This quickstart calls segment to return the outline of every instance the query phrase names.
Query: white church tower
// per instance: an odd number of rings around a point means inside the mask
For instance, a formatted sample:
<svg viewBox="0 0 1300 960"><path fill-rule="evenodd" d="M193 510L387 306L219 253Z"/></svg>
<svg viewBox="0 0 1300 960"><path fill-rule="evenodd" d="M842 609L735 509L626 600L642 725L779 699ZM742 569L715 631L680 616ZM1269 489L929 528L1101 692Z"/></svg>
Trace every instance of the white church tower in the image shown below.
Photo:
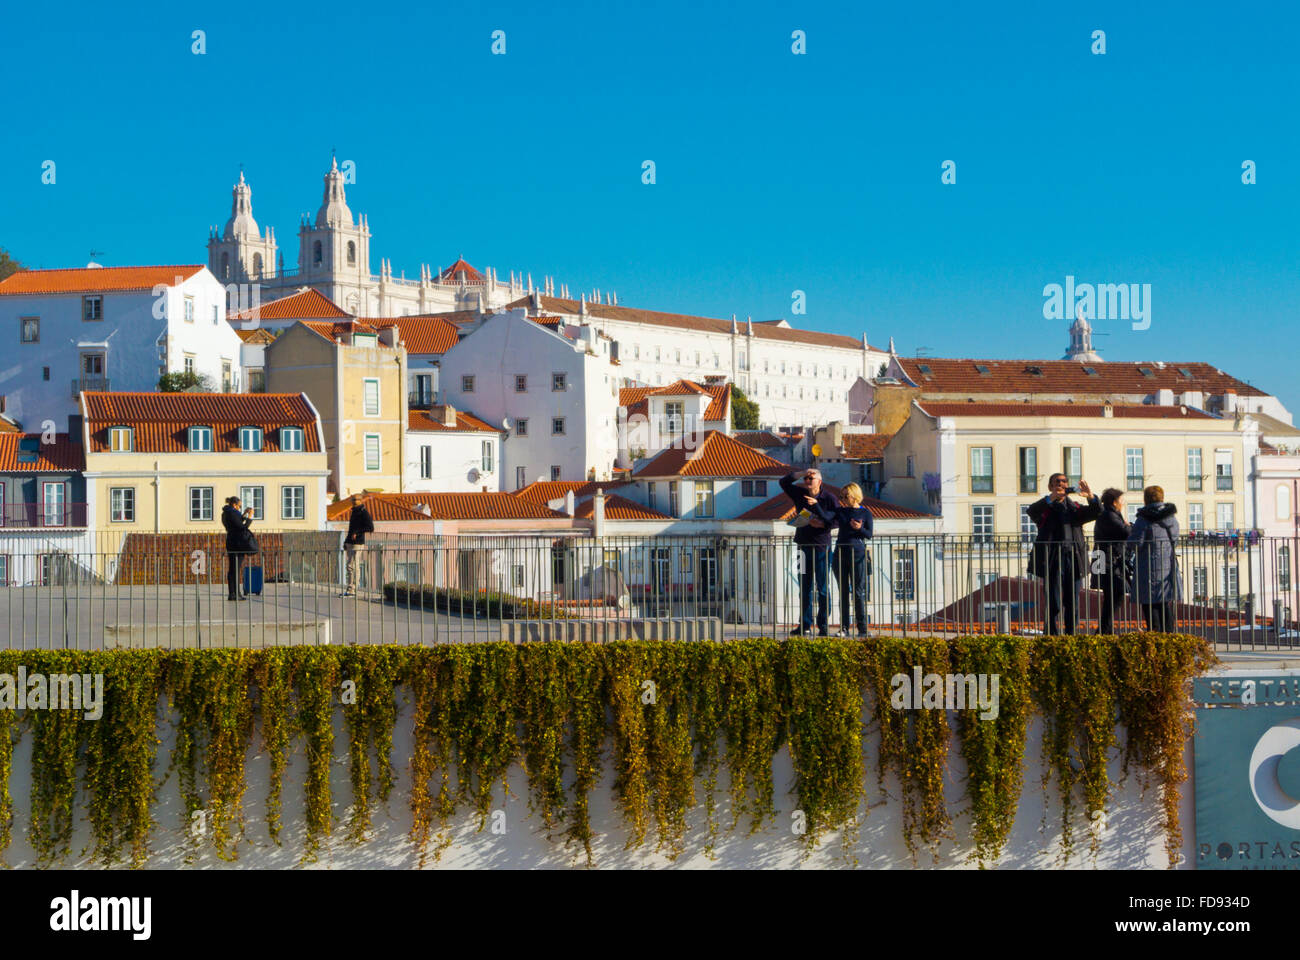
<svg viewBox="0 0 1300 960"><path fill-rule="evenodd" d="M364 214L355 222L346 202L344 179L335 159L329 172L325 175L323 200L313 223L304 218L299 231L299 283L312 286L329 296L334 302L353 313L361 313L366 307L366 289L371 283L369 248L370 231Z"/></svg>
<svg viewBox="0 0 1300 960"><path fill-rule="evenodd" d="M1085 312L1081 304L1077 317L1069 328L1070 344L1065 355L1062 359L1076 361L1084 363L1103 362L1101 357L1092 347L1092 329L1086 318Z"/></svg>
<svg viewBox="0 0 1300 960"><path fill-rule="evenodd" d="M276 276L276 244L273 228L268 227L264 237L260 232L251 210L251 190L241 170L239 180L233 189L231 215L220 235L215 228L210 228L208 246L208 268L224 284L243 284Z"/></svg>

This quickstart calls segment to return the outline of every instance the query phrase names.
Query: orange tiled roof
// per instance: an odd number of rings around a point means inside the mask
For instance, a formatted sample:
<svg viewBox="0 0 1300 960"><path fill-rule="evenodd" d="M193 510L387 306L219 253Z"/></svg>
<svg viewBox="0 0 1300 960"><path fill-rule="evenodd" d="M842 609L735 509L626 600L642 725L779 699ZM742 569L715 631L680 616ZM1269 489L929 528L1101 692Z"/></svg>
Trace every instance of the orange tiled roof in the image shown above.
<svg viewBox="0 0 1300 960"><path fill-rule="evenodd" d="M1103 404L1093 404L1012 402L1002 403L958 402L921 400L919 404L922 410L933 417L976 416L999 417L1056 417L1103 418ZM1150 419L1219 419L1207 413L1188 407L1126 404L1112 406L1113 418Z"/></svg>
<svg viewBox="0 0 1300 960"><path fill-rule="evenodd" d="M513 492L513 496L534 503L544 505L552 501L564 498L572 490L577 501L592 496L597 489L608 491L626 485L627 481L535 481Z"/></svg>
<svg viewBox="0 0 1300 960"><path fill-rule="evenodd" d="M604 518L608 520L669 520L673 518L644 506L620 495L610 494L605 496ZM594 515L594 495L575 507L575 516L580 519L591 519Z"/></svg>
<svg viewBox="0 0 1300 960"><path fill-rule="evenodd" d="M464 410L455 410L456 426L448 426L433 418L428 410L409 410L408 415L408 429L412 431L457 432L489 432L502 433L501 428L495 427Z"/></svg>
<svg viewBox="0 0 1300 960"><path fill-rule="evenodd" d="M649 478L665 476L736 477L783 475L789 472L789 466L748 447L720 431L710 430L695 450L686 450L681 442L661 452L633 475L637 478Z"/></svg>
<svg viewBox="0 0 1300 960"><path fill-rule="evenodd" d="M21 433L21 428L6 416L0 415L0 433Z"/></svg>
<svg viewBox="0 0 1300 960"><path fill-rule="evenodd" d="M42 434L0 433L0 472L46 472L83 471L85 467L84 452L81 442L75 442L65 433L56 434L54 444L41 443ZM18 456L25 440L28 455L35 454L35 459L29 462L21 461Z"/></svg>
<svg viewBox="0 0 1300 960"><path fill-rule="evenodd" d="M274 333L266 328L260 327L248 329L235 327L234 331L244 343L263 344L268 344L274 341L275 337Z"/></svg>
<svg viewBox="0 0 1300 960"><path fill-rule="evenodd" d="M313 288L308 287L297 292L231 315L229 319L236 320L256 319L267 320L326 320L351 317L348 313L323 294Z"/></svg>
<svg viewBox="0 0 1300 960"><path fill-rule="evenodd" d="M368 324L377 329L395 327L409 354L443 354L456 345L460 337L460 328L450 320L440 315L422 315L396 318L362 318L361 322Z"/></svg>
<svg viewBox="0 0 1300 960"><path fill-rule="evenodd" d="M257 426L263 428L263 450L279 452L279 427L298 426L303 429L305 452L320 452L316 419L304 394L246 393L230 394L114 392L84 392L84 397L91 453L108 451L108 429L114 426L134 427L134 452L174 453L188 451L188 427L210 425L213 429L213 452L239 452L238 429L243 426Z"/></svg>
<svg viewBox="0 0 1300 960"><path fill-rule="evenodd" d="M390 504L397 508L418 513L418 517L399 515L400 511L394 509L394 519L455 520L569 519L565 514L551 510L545 506L523 500L510 493L494 492L432 492L428 493L381 493L365 495L364 499L374 520L381 519L377 511L384 505ZM347 521L351 512L351 498L327 506L327 518L332 521ZM418 509L426 505L431 512L427 515Z"/></svg>
<svg viewBox="0 0 1300 960"><path fill-rule="evenodd" d="M857 459L877 458L881 457L893 434L872 433L868 434L854 433L842 435L841 446L846 458Z"/></svg>
<svg viewBox="0 0 1300 960"><path fill-rule="evenodd" d="M907 377L925 393L985 394L990 393L1099 395L1127 394L1146 395L1161 389L1169 389L1178 394L1189 391L1218 395L1229 389L1240 395L1264 396L1262 391L1219 370L1208 363L1196 362L1173 363L1107 361L1092 364L1068 361L983 360L940 358L900 358L896 359ZM979 365L989 370L987 375L980 373Z"/></svg>
<svg viewBox="0 0 1300 960"><path fill-rule="evenodd" d="M739 516L738 520L764 520L776 522L792 519L795 511L794 505L787 495L782 491L775 496ZM924 513L868 497L862 503L871 511L874 520L903 519L934 519L934 515ZM837 498L841 496L841 488L823 482L823 488Z"/></svg>
<svg viewBox="0 0 1300 960"><path fill-rule="evenodd" d="M169 286L188 279L205 268L202 264L185 265L118 267L88 267L84 268L19 271L0 282L0 295L33 295L150 290L160 284Z"/></svg>
<svg viewBox="0 0 1300 960"><path fill-rule="evenodd" d="M733 435L735 439L747 446L760 449L779 448L783 449L787 446L782 439L767 431L740 431Z"/></svg>
<svg viewBox="0 0 1300 960"><path fill-rule="evenodd" d="M619 390L619 405L628 407L628 416L646 416L648 412L648 397L653 396L667 396L706 395L712 398L701 419L708 422L726 421L730 405L731 383L703 386L690 380L681 379L664 386L626 387Z"/></svg>
<svg viewBox="0 0 1300 960"><path fill-rule="evenodd" d="M587 303L587 317L724 334L731 334L732 320L667 313L606 304ZM862 340L849 336L777 326L776 322L752 324L755 338L797 343L804 343L858 350L862 348ZM580 315L581 302L546 296L541 296L542 310L548 314ZM508 308L531 307L534 299L529 295L508 304ZM736 325L739 335L746 335L746 323L739 321Z"/></svg>
<svg viewBox="0 0 1300 960"><path fill-rule="evenodd" d="M460 282L473 283L485 283L485 277L461 257L455 262L440 273L438 279L440 283Z"/></svg>
<svg viewBox="0 0 1300 960"><path fill-rule="evenodd" d="M298 322L318 335L332 342L352 333L377 334L377 330L368 324L360 322L349 321L323 321L302 320Z"/></svg>

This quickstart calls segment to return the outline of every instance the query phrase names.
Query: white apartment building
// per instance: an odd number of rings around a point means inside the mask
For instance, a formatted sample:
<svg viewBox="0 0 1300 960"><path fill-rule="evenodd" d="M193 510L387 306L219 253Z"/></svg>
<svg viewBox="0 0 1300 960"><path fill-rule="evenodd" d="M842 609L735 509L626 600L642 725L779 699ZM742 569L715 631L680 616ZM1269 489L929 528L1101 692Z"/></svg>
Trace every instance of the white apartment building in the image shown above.
<svg viewBox="0 0 1300 960"><path fill-rule="evenodd" d="M706 431L730 432L731 383L703 385L683 379L662 387L624 387L619 392L619 467L632 467L634 462L656 453L680 441L687 435L702 439Z"/></svg>
<svg viewBox="0 0 1300 960"><path fill-rule="evenodd" d="M502 460L504 431L463 410L457 410L449 405L434 405L427 409L409 410L407 435L405 445L406 459L402 488L404 492L501 492L503 479Z"/></svg>
<svg viewBox="0 0 1300 960"><path fill-rule="evenodd" d="M225 289L203 265L112 267L91 265L86 268L20 271L0 282L0 325L14 336L3 376L4 413L35 431L46 418L65 424L67 415L77 413L79 391L155 391L161 374L189 371L207 376L218 391L241 390L241 340L225 319Z"/></svg>
<svg viewBox="0 0 1300 960"><path fill-rule="evenodd" d="M487 423L506 428L501 489L511 492L537 480L609 479L617 454L618 367L613 360L611 342L593 327L538 323L521 309L487 316L481 323L461 330L459 343L441 358L439 399L460 409L471 409Z"/></svg>

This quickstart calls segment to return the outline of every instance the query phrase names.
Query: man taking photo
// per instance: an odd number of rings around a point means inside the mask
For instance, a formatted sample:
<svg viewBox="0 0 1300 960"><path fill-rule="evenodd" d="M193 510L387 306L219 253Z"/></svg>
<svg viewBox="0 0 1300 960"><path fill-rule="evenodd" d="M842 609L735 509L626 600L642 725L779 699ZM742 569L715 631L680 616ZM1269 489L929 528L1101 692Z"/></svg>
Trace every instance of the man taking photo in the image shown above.
<svg viewBox="0 0 1300 960"><path fill-rule="evenodd" d="M1048 600L1044 634L1057 635L1060 617L1064 613L1064 634L1071 635L1077 633L1077 605L1079 581L1088 571L1086 542L1082 527L1102 514L1101 504L1085 481L1080 480L1077 492L1088 499L1083 503L1072 499L1067 476L1056 472L1048 480L1049 495L1029 506L1028 515L1038 528L1037 537L1031 551L1029 574L1043 580Z"/></svg>

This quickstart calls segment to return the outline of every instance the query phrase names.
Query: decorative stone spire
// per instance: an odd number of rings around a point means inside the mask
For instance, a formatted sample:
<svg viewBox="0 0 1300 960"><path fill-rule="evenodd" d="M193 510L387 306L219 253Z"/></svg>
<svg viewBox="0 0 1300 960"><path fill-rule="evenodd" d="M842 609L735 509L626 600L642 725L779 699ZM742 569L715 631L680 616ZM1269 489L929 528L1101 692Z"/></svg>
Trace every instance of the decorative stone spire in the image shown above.
<svg viewBox="0 0 1300 960"><path fill-rule="evenodd" d="M239 181L234 187L232 193L232 210L230 218L225 225L222 237L226 240L231 240L237 237L246 238L260 238L259 228L253 217L251 209L251 189L246 182L241 168Z"/></svg>
<svg viewBox="0 0 1300 960"><path fill-rule="evenodd" d="M1102 358L1094 351L1091 340L1092 329L1087 319L1084 305L1080 303L1076 319L1069 328L1070 344L1063 359L1087 363L1096 362L1102 362Z"/></svg>
<svg viewBox="0 0 1300 960"><path fill-rule="evenodd" d="M322 204L316 215L315 225L317 229L327 226L340 226L353 227L352 215L346 203L343 179L335 158L330 171L324 177L324 194Z"/></svg>

